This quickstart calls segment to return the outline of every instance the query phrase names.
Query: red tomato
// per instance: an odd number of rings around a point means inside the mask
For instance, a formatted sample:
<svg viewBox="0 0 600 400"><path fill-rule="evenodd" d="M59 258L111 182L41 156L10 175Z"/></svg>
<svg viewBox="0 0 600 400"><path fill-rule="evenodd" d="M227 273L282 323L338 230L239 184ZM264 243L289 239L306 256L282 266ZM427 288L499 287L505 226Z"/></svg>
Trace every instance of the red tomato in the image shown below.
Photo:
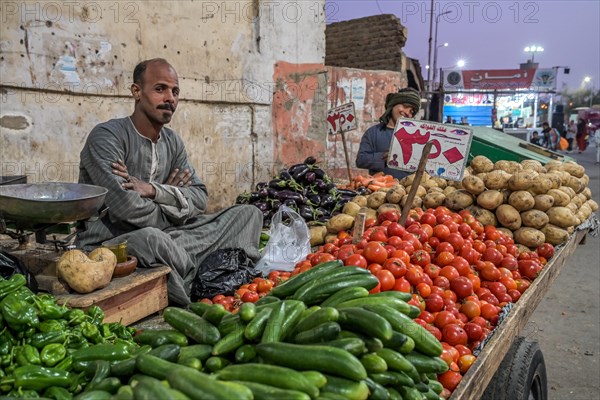
<svg viewBox="0 0 600 400"><path fill-rule="evenodd" d="M311 261L311 262L313 266L317 265L321 263L332 261L336 260L336 257L331 254L327 253L320 253L313 257Z"/></svg>
<svg viewBox="0 0 600 400"><path fill-rule="evenodd" d="M410 266L407 270L405 277L410 283L411 285L415 286L422 282L424 273L420 267Z"/></svg>
<svg viewBox="0 0 600 400"><path fill-rule="evenodd" d="M479 274L483 280L492 281L490 282L497 281L501 276L500 271L495 266L491 265L486 265L480 272L479 270Z"/></svg>
<svg viewBox="0 0 600 400"><path fill-rule="evenodd" d="M429 296L425 298L426 308L427 311L434 313L442 311L444 307L444 301L442 297L438 294L433 293L429 295Z"/></svg>
<svg viewBox="0 0 600 400"><path fill-rule="evenodd" d="M401 238L406 232L405 228L403 226L396 222L392 222L387 228L387 232L389 236L397 236Z"/></svg>
<svg viewBox="0 0 600 400"><path fill-rule="evenodd" d="M387 239L386 229L382 227L375 227L371 232L368 238L369 241L373 241L386 242L388 238Z"/></svg>
<svg viewBox="0 0 600 400"><path fill-rule="evenodd" d="M401 259L392 257L387 259L383 264L383 268L391 272L396 279L401 277L405 275L407 271L407 267Z"/></svg>
<svg viewBox="0 0 600 400"><path fill-rule="evenodd" d="M423 311L419 314L418 318L423 320L424 321L428 324L432 324L433 322L435 317L431 312L427 311Z"/></svg>
<svg viewBox="0 0 600 400"><path fill-rule="evenodd" d="M504 258L501 252L495 248L487 248L483 254L483 260L488 261L492 262L495 266L500 266Z"/></svg>
<svg viewBox="0 0 600 400"><path fill-rule="evenodd" d="M454 250L454 251L458 251L461 249L465 242L465 240L459 233L455 232L454 233L450 233L450 234L447 239L447 242L451 244Z"/></svg>
<svg viewBox="0 0 600 400"><path fill-rule="evenodd" d="M456 318L453 313L449 311L444 310L439 312L435 315L434 325L439 328L442 329L447 325L456 323Z"/></svg>
<svg viewBox="0 0 600 400"><path fill-rule="evenodd" d="M446 277L450 283L453 279L454 279L460 276L460 275L454 266L448 265L447 266L443 267L440 272L440 276Z"/></svg>
<svg viewBox="0 0 600 400"><path fill-rule="evenodd" d="M400 213L396 210L390 210L379 214L377 220L378 224L380 224L384 221L398 222L400 219Z"/></svg>
<svg viewBox="0 0 600 400"><path fill-rule="evenodd" d="M373 263L369 265L367 269L371 272L371 274L376 276L378 272L382 270L383 269L382 265L375 263Z"/></svg>
<svg viewBox="0 0 600 400"><path fill-rule="evenodd" d="M400 237L396 236L390 236L387 241L388 245L392 245L396 250L398 247L402 241L402 240Z"/></svg>
<svg viewBox="0 0 600 400"><path fill-rule="evenodd" d="M478 341L483 339L483 328L479 325L475 323L471 322L467 322L463 327L468 336L469 342Z"/></svg>
<svg viewBox="0 0 600 400"><path fill-rule="evenodd" d="M419 222L422 224L427 224L431 226L435 226L437 222L434 214L425 212L420 218Z"/></svg>
<svg viewBox="0 0 600 400"><path fill-rule="evenodd" d="M537 252L539 256L543 257L548 260L552 258L554 254L554 247L552 244L548 243L544 243L537 247Z"/></svg>
<svg viewBox="0 0 600 400"><path fill-rule="evenodd" d="M370 263L374 263L383 264L388 257L388 252L382 244L378 242L368 242L364 249L362 254L366 259Z"/></svg>
<svg viewBox="0 0 600 400"><path fill-rule="evenodd" d="M538 261L534 260L519 260L518 263L518 268L521 275L530 279L535 279L541 270L542 266Z"/></svg>
<svg viewBox="0 0 600 400"><path fill-rule="evenodd" d="M512 255L508 254L502 258L501 267L505 268L511 271L514 271L518 269L518 262L516 258Z"/></svg>
<svg viewBox="0 0 600 400"><path fill-rule="evenodd" d="M269 279L263 279L257 284L257 288L259 293L266 293L270 292L274 285L274 282Z"/></svg>
<svg viewBox="0 0 600 400"><path fill-rule="evenodd" d="M242 301L245 302L251 302L253 303L259 300L259 296L257 292L249 290L243 294L241 298Z"/></svg>
<svg viewBox="0 0 600 400"><path fill-rule="evenodd" d="M411 285L409 281L404 277L403 277L396 279L395 286L394 284L393 290L408 293L412 292L411 291Z"/></svg>
<svg viewBox="0 0 600 400"><path fill-rule="evenodd" d="M521 292L519 290L515 289L511 289L509 291L508 289L508 294L511 298L513 303L514 302L517 302L521 296Z"/></svg>
<svg viewBox="0 0 600 400"><path fill-rule="evenodd" d="M436 253L438 254L442 252L447 252L454 253L454 249L452 245L450 243L446 242L442 242L437 246L436 247Z"/></svg>
<svg viewBox="0 0 600 400"><path fill-rule="evenodd" d="M470 279L464 276L460 276L451 280L450 283L451 290L455 292L458 298L460 299L464 298L473 294L473 284Z"/></svg>
<svg viewBox="0 0 600 400"><path fill-rule="evenodd" d="M471 267L468 261L464 258L460 256L456 256L453 260L451 264L451 265L455 267L457 271L461 276L465 276L472 272Z"/></svg>
<svg viewBox="0 0 600 400"><path fill-rule="evenodd" d="M416 265L423 267L431 263L431 257L429 253L423 250L417 250L412 254L411 258L411 262Z"/></svg>
<svg viewBox="0 0 600 400"><path fill-rule="evenodd" d="M440 267L434 264L429 264L423 268L424 272L432 279L434 279L438 277L440 273L441 269Z"/></svg>
<svg viewBox="0 0 600 400"><path fill-rule="evenodd" d="M434 277L433 283L434 285L444 289L448 289L450 287L450 283L449 279L443 276L439 276L435 278Z"/></svg>
<svg viewBox="0 0 600 400"><path fill-rule="evenodd" d="M442 331L442 339L449 344L455 346L460 344L465 345L468 343L468 336L464 329L456 324L451 323L443 326Z"/></svg>
<svg viewBox="0 0 600 400"><path fill-rule="evenodd" d="M395 284L395 278L393 274L388 270L384 269L382 269L375 274L381 285L381 291L387 291L392 290Z"/></svg>
<svg viewBox="0 0 600 400"><path fill-rule="evenodd" d="M344 264L344 265L349 266L358 266L358 267L366 269L368 264L366 258L359 254L354 254L345 259Z"/></svg>
<svg viewBox="0 0 600 400"><path fill-rule="evenodd" d="M342 261L344 261L356 251L355 246L351 244L345 244L340 247L337 254L337 258Z"/></svg>
<svg viewBox="0 0 600 400"><path fill-rule="evenodd" d="M424 298L425 298L431 294L431 286L426 283L422 282L417 284L417 292Z"/></svg>
<svg viewBox="0 0 600 400"><path fill-rule="evenodd" d="M436 261L437 265L441 267L452 264L452 261L453 263L455 257L453 253L451 252L446 251L442 251L442 252L437 254Z"/></svg>

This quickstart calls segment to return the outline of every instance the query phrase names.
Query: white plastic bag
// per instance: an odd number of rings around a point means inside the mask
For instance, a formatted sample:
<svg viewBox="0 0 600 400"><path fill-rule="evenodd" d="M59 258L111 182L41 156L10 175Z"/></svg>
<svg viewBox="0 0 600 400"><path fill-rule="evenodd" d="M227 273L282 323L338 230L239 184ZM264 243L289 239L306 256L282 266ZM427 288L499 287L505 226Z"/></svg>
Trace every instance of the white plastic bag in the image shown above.
<svg viewBox="0 0 600 400"><path fill-rule="evenodd" d="M255 266L256 270L266 276L271 270L289 271L293 270L297 262L303 260L310 253L310 236L309 229L304 219L297 213L283 204L273 216L271 227L269 232L270 238L263 251L262 257ZM285 215L289 216L289 220L286 224L283 221Z"/></svg>

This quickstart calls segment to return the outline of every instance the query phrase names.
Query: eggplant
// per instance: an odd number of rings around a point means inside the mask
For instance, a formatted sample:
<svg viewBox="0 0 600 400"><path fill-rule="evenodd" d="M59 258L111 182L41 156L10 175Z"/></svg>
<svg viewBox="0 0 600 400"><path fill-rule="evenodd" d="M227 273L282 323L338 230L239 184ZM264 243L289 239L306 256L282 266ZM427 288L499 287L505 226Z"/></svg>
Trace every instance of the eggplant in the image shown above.
<svg viewBox="0 0 600 400"><path fill-rule="evenodd" d="M355 191L348 189L343 189L337 188L338 193L343 196L345 195L348 196L356 196L358 193Z"/></svg>
<svg viewBox="0 0 600 400"><path fill-rule="evenodd" d="M289 170L292 175L292 178L297 181L299 181L303 180L304 176L310 171L310 167L308 165L304 164L300 164L293 167Z"/></svg>
<svg viewBox="0 0 600 400"><path fill-rule="evenodd" d="M312 171L316 174L316 178L319 179L323 179L325 176L325 171L322 169L320 168L316 168Z"/></svg>
<svg viewBox="0 0 600 400"><path fill-rule="evenodd" d="M314 214L317 219L320 220L320 218L324 217L328 218L330 214L330 212L321 207L316 207L318 208L314 208Z"/></svg>
<svg viewBox="0 0 600 400"><path fill-rule="evenodd" d="M319 205L321 201L321 197L317 194L309 194L307 197L307 203L310 205L317 206Z"/></svg>
<svg viewBox="0 0 600 400"><path fill-rule="evenodd" d="M317 164L316 163L317 161L315 157L311 156L309 156L304 160L304 164L311 165Z"/></svg>
<svg viewBox="0 0 600 400"><path fill-rule="evenodd" d="M292 179L292 175L289 171L285 170L284 170L280 172L279 177L281 179L285 181L288 181Z"/></svg>
<svg viewBox="0 0 600 400"><path fill-rule="evenodd" d="M259 197L262 199L267 198L269 194L268 189L265 187L264 187L257 191Z"/></svg>
<svg viewBox="0 0 600 400"><path fill-rule="evenodd" d="M268 200L272 209L276 210L280 207L282 203L280 200L276 199L270 199Z"/></svg>
<svg viewBox="0 0 600 400"><path fill-rule="evenodd" d="M253 204L261 200L261 198L258 193L259 192L252 192L251 194L250 192L249 203L252 204Z"/></svg>
<svg viewBox="0 0 600 400"><path fill-rule="evenodd" d="M298 171L308 167L306 164L302 163L298 164L296 164L292 166L288 169L288 171L292 176L293 177Z"/></svg>
<svg viewBox="0 0 600 400"><path fill-rule="evenodd" d="M318 193L323 193L328 191L327 186L327 185L324 181L320 179L316 179L314 184L316 189Z"/></svg>
<svg viewBox="0 0 600 400"><path fill-rule="evenodd" d="M310 206L302 204L298 208L300 216L306 220L307 221L313 221L314 219L313 209Z"/></svg>
<svg viewBox="0 0 600 400"><path fill-rule="evenodd" d="M288 187L287 181L282 179L275 178L269 182L269 187L277 189L283 189Z"/></svg>
<svg viewBox="0 0 600 400"><path fill-rule="evenodd" d="M332 206L336 203L336 201L335 197L330 194L327 194L321 197L320 207L326 208L326 209L331 207Z"/></svg>
<svg viewBox="0 0 600 400"><path fill-rule="evenodd" d="M297 203L295 204L303 204L306 202L306 198L301 194L294 192L290 190L282 190L284 191L280 191L276 194L276 198L281 201L282 201L291 200L295 202Z"/></svg>
<svg viewBox="0 0 600 400"><path fill-rule="evenodd" d="M271 208L267 203L260 201L256 201L258 202L253 203L253 205L260 209L263 213L266 212L268 212Z"/></svg>
<svg viewBox="0 0 600 400"><path fill-rule="evenodd" d="M260 191L263 187L264 188L268 187L268 183L266 182L259 182L258 184L257 182L255 189L256 191Z"/></svg>
<svg viewBox="0 0 600 400"><path fill-rule="evenodd" d="M304 181L309 184L313 183L316 179L316 174L312 171L310 171L306 173L304 177Z"/></svg>
<svg viewBox="0 0 600 400"><path fill-rule="evenodd" d="M277 197L277 193L283 189L274 188L270 187L267 188L268 196L270 199L274 199Z"/></svg>

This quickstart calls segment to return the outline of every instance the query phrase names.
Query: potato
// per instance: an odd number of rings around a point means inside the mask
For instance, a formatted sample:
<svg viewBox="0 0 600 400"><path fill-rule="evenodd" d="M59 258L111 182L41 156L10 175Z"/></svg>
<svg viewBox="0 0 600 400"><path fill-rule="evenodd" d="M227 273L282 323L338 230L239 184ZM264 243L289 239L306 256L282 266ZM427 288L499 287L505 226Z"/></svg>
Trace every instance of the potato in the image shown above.
<svg viewBox="0 0 600 400"><path fill-rule="evenodd" d="M561 190L557 189L550 189L547 193L547 195L551 196L553 199L553 206L558 206L563 207L567 205L571 200L570 196L565 192ZM541 210L544 211L546 210Z"/></svg>
<svg viewBox="0 0 600 400"><path fill-rule="evenodd" d="M541 176L543 176L547 178L551 181L552 185L550 189L558 189L561 185L562 187L562 178L557 174L553 174L550 173L546 174L541 174Z"/></svg>
<svg viewBox="0 0 600 400"><path fill-rule="evenodd" d="M433 188L438 188L438 184L432 179L431 179L426 182L422 182L421 185L423 187L427 190L427 192Z"/></svg>
<svg viewBox="0 0 600 400"><path fill-rule="evenodd" d="M579 193L583 191L586 187L584 182L580 179L572 176L565 182L565 186L567 186L571 188L575 193Z"/></svg>
<svg viewBox="0 0 600 400"><path fill-rule="evenodd" d="M567 241L570 235L567 231L557 226L550 224L548 224L541 229L545 236L545 241L553 245L558 245L563 243Z"/></svg>
<svg viewBox="0 0 600 400"><path fill-rule="evenodd" d="M471 213L478 221L484 225L488 225L497 226L497 221L496 217L494 213L486 209L474 205L467 208Z"/></svg>
<svg viewBox="0 0 600 400"><path fill-rule="evenodd" d="M483 192L486 189L483 180L482 180L476 176L468 176L462 179L462 183L463 187L470 193L476 196Z"/></svg>
<svg viewBox="0 0 600 400"><path fill-rule="evenodd" d="M507 236L507 237L512 238L514 237L513 231L507 228L503 227L500 227L496 229L501 232Z"/></svg>
<svg viewBox="0 0 600 400"><path fill-rule="evenodd" d="M74 290L79 293L84 294L106 287L110 283L117 261L115 254L111 251L105 248L98 248L90 253L89 257L79 250L71 250L64 253L57 262L57 276L62 279Z"/></svg>
<svg viewBox="0 0 600 400"><path fill-rule="evenodd" d="M432 193L436 192L437 193L442 193L443 195L444 190L442 188L438 187L433 187L429 189L428 188L428 193Z"/></svg>
<svg viewBox="0 0 600 400"><path fill-rule="evenodd" d="M410 204L409 207L411 209L418 208L422 207L422 201L421 197L417 196L416 195L413 199L411 206ZM408 198L408 194L404 196L400 204L402 206L400 207L405 207Z"/></svg>
<svg viewBox="0 0 600 400"><path fill-rule="evenodd" d="M457 190L455 187L451 186L447 186L444 190L443 192L446 196L453 192Z"/></svg>
<svg viewBox="0 0 600 400"><path fill-rule="evenodd" d="M493 190L503 189L508 187L508 182L511 178L511 174L507 173L506 171L500 170L495 170L487 174L484 181L486 188Z"/></svg>
<svg viewBox="0 0 600 400"><path fill-rule="evenodd" d="M567 208L575 214L576 213L577 213L580 207L575 204L576 203L571 202L565 206Z"/></svg>
<svg viewBox="0 0 600 400"><path fill-rule="evenodd" d="M559 187L558 190L562 191L568 195L570 199L571 198L572 198L577 194L571 187L563 185L564 186Z"/></svg>
<svg viewBox="0 0 600 400"><path fill-rule="evenodd" d="M366 196L360 195L353 197L352 202L353 202L357 204L361 207L366 207L367 205L367 200Z"/></svg>
<svg viewBox="0 0 600 400"><path fill-rule="evenodd" d="M412 174L407 176L403 178L398 182L405 187L410 186L414 180L416 173L414 173Z"/></svg>
<svg viewBox="0 0 600 400"><path fill-rule="evenodd" d="M569 161L567 161L563 163L563 170L567 172L571 175L575 177L580 178L585 174L585 168L575 162Z"/></svg>
<svg viewBox="0 0 600 400"><path fill-rule="evenodd" d="M401 212L401 209L399 205L390 203L384 203L377 209L377 213L378 215L386 212L387 211L396 211Z"/></svg>
<svg viewBox="0 0 600 400"><path fill-rule="evenodd" d="M521 244L530 248L536 248L545 242L545 235L542 231L532 228L528 227L524 227L514 231L514 238L515 242Z"/></svg>
<svg viewBox="0 0 600 400"><path fill-rule="evenodd" d="M508 188L514 191L520 190L524 190L528 189L533 186L539 175L537 172L529 170L524 170L522 171L516 171L511 177L508 182Z"/></svg>
<svg viewBox="0 0 600 400"><path fill-rule="evenodd" d="M586 174L584 174L583 177L580 178L582 182L583 182L586 187L589 186L590 177Z"/></svg>
<svg viewBox="0 0 600 400"><path fill-rule="evenodd" d="M495 213L499 224L512 230L520 229L522 223L521 219L520 214L515 208L508 204L502 204L497 208Z"/></svg>
<svg viewBox="0 0 600 400"><path fill-rule="evenodd" d="M385 192L377 191L367 196L367 207L368 207L375 210L379 208L386 200L386 194Z"/></svg>
<svg viewBox="0 0 600 400"><path fill-rule="evenodd" d="M361 208L362 207L353 201L350 201L345 204L342 210L342 213L347 214L353 217L355 217L358 212L359 212Z"/></svg>
<svg viewBox="0 0 600 400"><path fill-rule="evenodd" d="M520 163L522 166L524 170L531 170L535 171L539 173L543 173L547 172L546 168L538 161L536 160L532 160L528 159L526 160L522 160Z"/></svg>
<svg viewBox="0 0 600 400"><path fill-rule="evenodd" d="M324 242L327 243L334 243L337 238L337 234L332 233L328 233L325 237Z"/></svg>
<svg viewBox="0 0 600 400"><path fill-rule="evenodd" d="M443 189L447 186L447 182L444 178L438 177L431 177L430 180L431 180L437 184L437 186Z"/></svg>
<svg viewBox="0 0 600 400"><path fill-rule="evenodd" d="M546 194L541 194L543 195L537 195L533 198L535 202L534 209L542 211L545 211L551 208L554 204L554 199L555 198L550 195Z"/></svg>
<svg viewBox="0 0 600 400"><path fill-rule="evenodd" d="M342 231L349 230L353 225L354 221L354 217L350 215L341 213L334 216L326 222L326 227L328 232L337 234Z"/></svg>
<svg viewBox="0 0 600 400"><path fill-rule="evenodd" d="M527 227L531 227L536 229L540 229L544 226L549 223L549 218L545 212L538 210L529 210L521 213L522 224Z"/></svg>
<svg viewBox="0 0 600 400"><path fill-rule="evenodd" d="M503 193L497 190L486 190L477 197L477 203L479 206L489 210L494 210L499 206L504 203L504 198Z"/></svg>
<svg viewBox="0 0 600 400"><path fill-rule="evenodd" d="M396 185L391 188L391 190L386 193L386 201L389 203L396 204L400 203L401 200L406 193L406 191L403 186L399 185Z"/></svg>
<svg viewBox="0 0 600 400"><path fill-rule="evenodd" d="M363 209L360 210L364 210L366 219L377 219L377 212L375 209L371 209L371 208L366 207Z"/></svg>
<svg viewBox="0 0 600 400"><path fill-rule="evenodd" d="M532 209L535 205L535 200L533 196L529 192L524 190L519 190L521 191L516 191L511 193L508 200L508 203L520 212Z"/></svg>
<svg viewBox="0 0 600 400"><path fill-rule="evenodd" d="M452 210L461 210L466 208L473 204L474 199L472 195L468 191L461 189L453 192L446 196L444 203L445 206Z"/></svg>
<svg viewBox="0 0 600 400"><path fill-rule="evenodd" d="M416 196L423 197L427 194L427 190L422 186L420 184L417 189ZM406 186L406 192L407 194L410 193L412 186L408 186L407 188Z"/></svg>
<svg viewBox="0 0 600 400"><path fill-rule="evenodd" d="M545 174L538 174L538 178L528 187L524 189L532 192L533 195L544 194L553 187L553 181Z"/></svg>
<svg viewBox="0 0 600 400"><path fill-rule="evenodd" d="M446 197L443 193L439 192L429 192L423 199L423 206L426 208L435 208L444 204Z"/></svg>
<svg viewBox="0 0 600 400"><path fill-rule="evenodd" d="M517 256L522 253L524 252L526 253L532 251L528 247L521 244L516 243L517 251Z"/></svg>
<svg viewBox="0 0 600 400"><path fill-rule="evenodd" d="M310 238L310 246L317 246L321 245L325 243L325 237L327 234L327 228L324 226L313 226L309 228Z"/></svg>
<svg viewBox="0 0 600 400"><path fill-rule="evenodd" d="M497 170L502 170L507 172L510 174L512 174L523 170L523 167L518 163L514 161L502 160L498 160L494 165L494 169Z"/></svg>
<svg viewBox="0 0 600 400"><path fill-rule="evenodd" d="M592 211L595 212L597 211L599 207L597 202L591 199L587 201L586 202Z"/></svg>
<svg viewBox="0 0 600 400"><path fill-rule="evenodd" d="M583 204L575 214L576 218L580 219L579 220L579 223L576 225L578 225L587 220L593 212L589 205L587 204Z"/></svg>
<svg viewBox="0 0 600 400"><path fill-rule="evenodd" d="M488 158L482 155L477 155L479 156L474 157L471 162L470 165L472 167L473 171L475 174L484 172L489 172L493 170L494 168L494 163Z"/></svg>
<svg viewBox="0 0 600 400"><path fill-rule="evenodd" d="M571 203L575 204L578 208L579 207L587 201L587 200L583 194L580 193L571 199Z"/></svg>
<svg viewBox="0 0 600 400"><path fill-rule="evenodd" d="M545 164L546 169L550 171L551 170L562 171L563 169L563 162L556 160L552 160Z"/></svg>
<svg viewBox="0 0 600 400"><path fill-rule="evenodd" d="M546 212L549 218L549 223L557 226L562 228L566 228L577 225L577 221L572 211L565 207L555 207L557 206L551 208Z"/></svg>
<svg viewBox="0 0 600 400"><path fill-rule="evenodd" d="M587 187L580 193L583 194L586 198L587 199L591 199L592 197L591 189L588 187Z"/></svg>

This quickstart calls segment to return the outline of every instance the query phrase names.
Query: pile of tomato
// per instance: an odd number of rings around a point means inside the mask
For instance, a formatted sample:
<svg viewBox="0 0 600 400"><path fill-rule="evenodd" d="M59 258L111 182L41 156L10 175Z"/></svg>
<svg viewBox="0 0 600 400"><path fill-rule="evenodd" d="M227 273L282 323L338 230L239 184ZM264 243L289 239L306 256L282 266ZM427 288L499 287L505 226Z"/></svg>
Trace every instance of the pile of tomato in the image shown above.
<svg viewBox="0 0 600 400"><path fill-rule="evenodd" d="M554 247L545 243L535 251L521 251L511 238L493 226L484 226L466 210L456 213L443 206L425 211L418 209L412 210L404 227L398 222L401 215L393 210L367 221L362 239L358 244L352 244L352 237L344 231L331 243L325 244L297 265L293 274L304 271L321 262L339 259L346 265L356 265L370 270L379 280L379 285L372 292L394 290L413 293L410 303L422 309L416 321L432 333L443 344L442 358L449 364L450 370L438 377L448 394L452 392L476 359L473 352L497 324L501 308L518 300L554 254Z"/></svg>
<svg viewBox="0 0 600 400"><path fill-rule="evenodd" d="M271 288L292 276L305 271L320 263L338 259L349 265L365 268L378 278L379 284L371 292L394 290L413 293L409 303L420 308L421 312L416 321L433 334L442 344L444 350L441 357L449 366L449 371L437 377L445 389L445 396L449 396L476 359L473 352L497 324L502 307L518 300L554 254L553 245L544 244L534 251L520 249L509 236L493 226L484 226L466 209L456 214L444 206L425 211L413 208L404 226L399 223L400 215L397 211L389 211L366 221L361 242L354 244L349 232L342 232L331 242L319 247L317 251L308 255L306 259L298 263L292 272L273 271L267 278L255 278L253 282L241 286L234 296L219 296L201 301L223 304L228 310L235 311L242 302L254 302L269 292Z"/></svg>

